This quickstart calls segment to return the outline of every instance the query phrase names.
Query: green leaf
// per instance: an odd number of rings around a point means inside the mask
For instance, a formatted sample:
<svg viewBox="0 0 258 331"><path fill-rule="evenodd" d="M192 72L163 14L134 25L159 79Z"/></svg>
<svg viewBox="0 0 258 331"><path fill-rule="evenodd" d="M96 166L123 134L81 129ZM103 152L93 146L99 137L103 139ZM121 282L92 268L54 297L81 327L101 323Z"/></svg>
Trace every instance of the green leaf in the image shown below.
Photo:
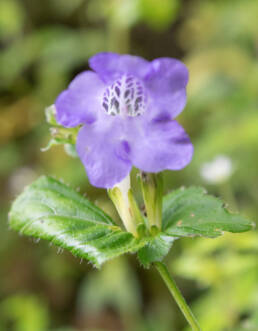
<svg viewBox="0 0 258 331"><path fill-rule="evenodd" d="M217 198L207 195L203 188L193 187L185 189L179 189L174 191L166 196L163 201L163 231L168 235L182 237L191 237L196 235L213 238L222 235L224 230L225 231L236 233L251 230L253 225L252 222L239 215L233 214L224 208L222 201Z"/></svg>
<svg viewBox="0 0 258 331"><path fill-rule="evenodd" d="M50 177L41 177L28 187L25 190L16 200L12 206L9 217L10 226L22 234L32 236L50 241L59 246L68 250L78 257L87 259L93 263L98 267L104 262L127 252L135 252L140 248L144 246L145 241L135 238L131 233L123 231L114 223L110 217L82 196L64 184Z"/></svg>
<svg viewBox="0 0 258 331"><path fill-rule="evenodd" d="M162 261L163 259L168 253L171 247L173 242L176 238L171 236L169 236L163 233L159 233L157 236L148 238L148 240L145 246L138 251L138 258L140 262L143 266L148 268L151 263L159 261Z"/></svg>
<svg viewBox="0 0 258 331"><path fill-rule="evenodd" d="M22 234L33 236L40 239L45 239L52 242L56 245L68 250L78 257L87 259L98 267L107 260L129 252L138 252L138 257L143 266L147 267L153 262L162 260L168 253L174 240L179 237L199 235L207 237L215 237L221 235L223 231L238 232L246 231L252 229L252 223L241 216L231 214L224 208L222 203L219 199L206 195L202 188L179 189L166 196L163 202L163 230L159 234L154 231L152 235L146 235L140 239L135 238L130 232L126 232L116 225L111 218L100 209L66 185L50 177L41 177L27 188L16 200L12 206L9 217L10 226Z"/></svg>

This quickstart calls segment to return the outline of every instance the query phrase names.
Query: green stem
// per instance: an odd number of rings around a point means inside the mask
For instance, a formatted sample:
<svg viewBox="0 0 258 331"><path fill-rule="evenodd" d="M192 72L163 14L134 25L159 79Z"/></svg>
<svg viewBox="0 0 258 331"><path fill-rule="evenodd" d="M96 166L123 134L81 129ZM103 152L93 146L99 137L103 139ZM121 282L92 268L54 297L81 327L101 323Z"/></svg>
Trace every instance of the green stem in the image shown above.
<svg viewBox="0 0 258 331"><path fill-rule="evenodd" d="M238 211L238 207L237 202L235 197L231 186L229 182L227 181L223 183L219 185L219 187L221 195L228 203L231 208L232 208L234 212L236 212Z"/></svg>
<svg viewBox="0 0 258 331"><path fill-rule="evenodd" d="M197 331L201 331L201 329L197 321L182 295L175 282L169 273L167 268L166 265L160 262L155 262L154 264L156 268L159 272L161 276L175 300L185 317L192 329L193 330Z"/></svg>

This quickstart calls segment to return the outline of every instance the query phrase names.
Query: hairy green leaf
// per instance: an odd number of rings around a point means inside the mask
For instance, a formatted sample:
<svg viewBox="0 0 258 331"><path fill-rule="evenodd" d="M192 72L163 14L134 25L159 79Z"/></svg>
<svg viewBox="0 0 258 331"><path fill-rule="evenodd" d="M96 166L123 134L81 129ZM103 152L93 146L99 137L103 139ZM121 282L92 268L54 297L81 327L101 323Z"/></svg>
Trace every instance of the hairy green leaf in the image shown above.
<svg viewBox="0 0 258 331"><path fill-rule="evenodd" d="M59 246L68 250L78 257L87 259L93 263L98 267L104 262L119 255L129 252L135 252L144 245L144 240L138 240L130 233L123 231L114 223L110 217L82 196L64 184L50 177L41 177L26 189L15 201L11 209L9 217L10 226L22 234L32 236L50 241Z"/></svg>
<svg viewBox="0 0 258 331"><path fill-rule="evenodd" d="M138 258L142 265L147 267L153 262L162 260L167 254L174 240L179 237L198 235L208 237L215 237L221 235L223 231L236 232L246 231L252 229L252 223L241 216L234 215L227 211L219 199L206 195L202 188L179 189L166 196L163 202L163 227L162 232L137 239L130 233L124 231L114 223L112 219L101 210L68 186L50 177L41 177L27 188L15 201L10 212L9 219L11 227L23 234L50 241L60 247L68 250L78 257L87 259L98 267L107 260L129 252L138 252Z"/></svg>
<svg viewBox="0 0 258 331"><path fill-rule="evenodd" d="M168 235L182 237L189 237L197 235L207 237L216 237L222 235L224 231L232 232L234 233L247 231L252 228L252 222L239 215L233 214L226 210L221 200L212 196L206 195L204 188L193 187L185 189L179 189L174 191L166 196L163 201L163 231Z"/></svg>
<svg viewBox="0 0 258 331"><path fill-rule="evenodd" d="M164 233L160 233L154 237L149 237L147 242L145 246L138 251L138 258L141 264L145 267L149 267L150 264L154 262L160 261L164 260L163 259L168 253L171 247L173 242L176 238L171 236L165 235Z"/></svg>

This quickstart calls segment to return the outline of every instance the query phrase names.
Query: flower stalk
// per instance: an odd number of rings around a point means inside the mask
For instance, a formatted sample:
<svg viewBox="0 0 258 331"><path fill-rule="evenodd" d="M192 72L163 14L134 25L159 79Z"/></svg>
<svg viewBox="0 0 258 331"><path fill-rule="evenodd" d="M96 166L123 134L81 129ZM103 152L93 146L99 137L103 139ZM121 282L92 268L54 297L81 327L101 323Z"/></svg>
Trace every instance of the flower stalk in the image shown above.
<svg viewBox="0 0 258 331"><path fill-rule="evenodd" d="M179 289L176 284L174 280L169 273L167 268L165 264L160 262L155 262L154 264L161 276L169 290L179 307L189 324L194 331L201 331L201 329L197 321L190 308L187 304Z"/></svg>

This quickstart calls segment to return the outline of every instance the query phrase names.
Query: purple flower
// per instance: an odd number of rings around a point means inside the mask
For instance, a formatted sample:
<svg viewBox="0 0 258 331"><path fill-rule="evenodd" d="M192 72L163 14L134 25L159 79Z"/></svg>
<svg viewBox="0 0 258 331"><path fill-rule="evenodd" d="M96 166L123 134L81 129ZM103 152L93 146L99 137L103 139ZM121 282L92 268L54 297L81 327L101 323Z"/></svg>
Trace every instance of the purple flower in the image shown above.
<svg viewBox="0 0 258 331"><path fill-rule="evenodd" d="M57 122L66 127L73 127L82 125L77 138L77 152L86 169L91 184L98 187L111 188L126 177L134 166L146 172L159 172L166 169L179 170L186 166L191 160L193 148L189 138L183 129L174 119L184 108L186 101L186 87L188 80L188 71L184 64L176 59L166 58L160 58L150 62L140 57L110 53L101 53L92 57L88 63L93 71L86 71L81 73L72 81L67 90L63 91L58 97L55 104L57 112Z"/></svg>

